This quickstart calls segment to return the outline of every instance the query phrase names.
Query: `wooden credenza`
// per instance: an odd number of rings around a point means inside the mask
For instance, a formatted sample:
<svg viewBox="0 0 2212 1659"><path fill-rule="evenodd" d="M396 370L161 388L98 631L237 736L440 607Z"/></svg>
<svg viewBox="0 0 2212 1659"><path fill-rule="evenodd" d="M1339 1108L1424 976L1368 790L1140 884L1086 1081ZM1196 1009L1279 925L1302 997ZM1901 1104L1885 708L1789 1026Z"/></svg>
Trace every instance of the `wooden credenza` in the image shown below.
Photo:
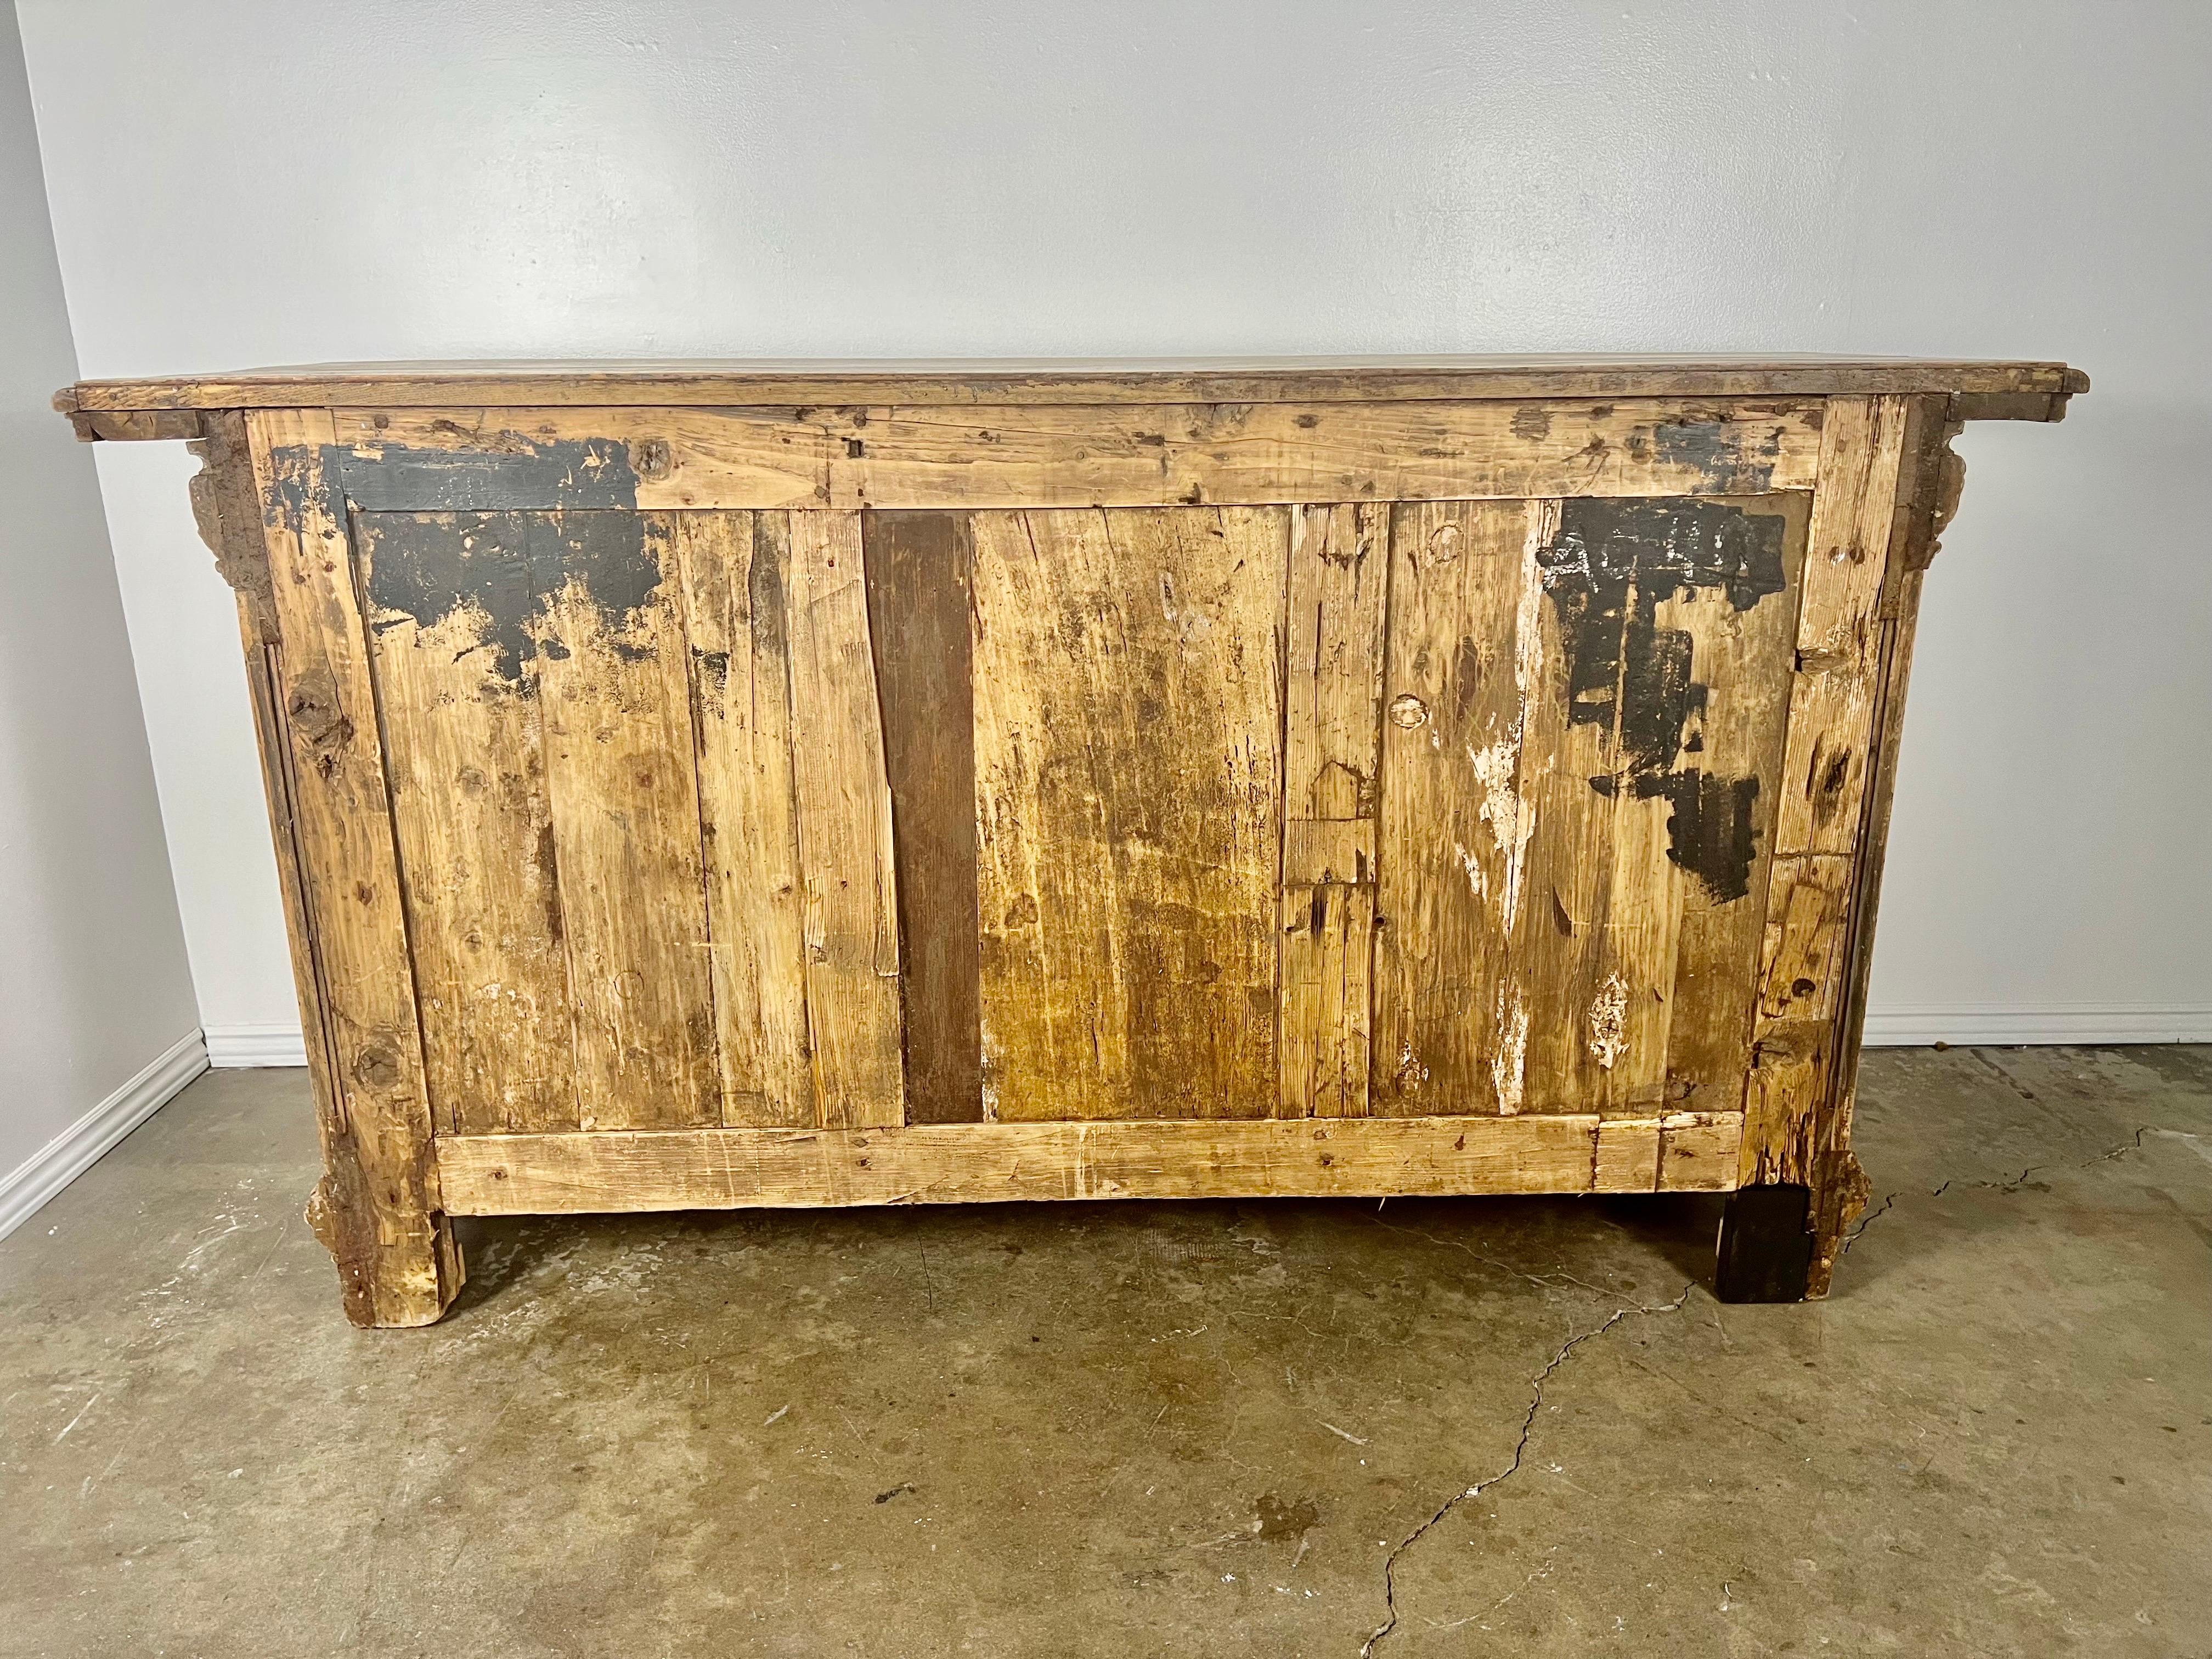
<svg viewBox="0 0 2212 1659"><path fill-rule="evenodd" d="M1394 360L1188 364L377 366L76 386L58 400L86 438L195 440L198 520L237 594L327 1170L309 1209L361 1325L434 1321L462 1282L451 1215L1115 1197L1728 1191L1717 1288L1739 1300L1818 1295L1864 1187L1848 1137L1878 878L1919 584L1960 482L1948 440L1967 418L2058 419L2082 377L2049 362Z"/></svg>

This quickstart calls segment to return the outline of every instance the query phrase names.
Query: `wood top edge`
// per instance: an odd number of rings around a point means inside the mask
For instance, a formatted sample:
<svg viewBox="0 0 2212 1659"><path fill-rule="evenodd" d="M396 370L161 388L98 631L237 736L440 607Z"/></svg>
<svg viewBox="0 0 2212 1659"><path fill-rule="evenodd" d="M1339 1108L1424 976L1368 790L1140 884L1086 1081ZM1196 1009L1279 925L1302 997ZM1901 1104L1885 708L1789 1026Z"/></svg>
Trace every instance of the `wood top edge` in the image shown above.
<svg viewBox="0 0 2212 1659"><path fill-rule="evenodd" d="M1951 395L1984 400L1970 418L2058 419L2067 396L2087 390L2087 376L2062 362L1813 356L1462 356L1108 360L441 362L305 365L199 375L81 380L55 395L64 414L331 406L777 405L1393 401L1541 398Z"/></svg>

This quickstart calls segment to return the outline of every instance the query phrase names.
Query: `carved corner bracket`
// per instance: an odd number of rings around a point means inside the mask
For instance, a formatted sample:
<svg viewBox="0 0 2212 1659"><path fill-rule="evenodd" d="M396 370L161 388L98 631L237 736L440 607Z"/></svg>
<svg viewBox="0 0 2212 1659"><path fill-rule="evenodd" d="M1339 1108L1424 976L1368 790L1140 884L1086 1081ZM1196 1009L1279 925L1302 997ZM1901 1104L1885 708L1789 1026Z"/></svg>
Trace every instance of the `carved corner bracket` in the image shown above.
<svg viewBox="0 0 2212 1659"><path fill-rule="evenodd" d="M1964 429L1965 421L1954 414L1945 419L1935 447L1936 476L1925 550L1918 562L1923 568L1940 549L1942 537L1954 517L1960 502L1966 475L1966 462L1952 447L1954 440Z"/></svg>
<svg viewBox="0 0 2212 1659"><path fill-rule="evenodd" d="M218 571L237 593L256 638L264 643L276 643L278 635L272 582L258 490L254 483L243 415L224 412L202 416L199 436L186 446L202 461L202 470L190 480L190 495L199 533L214 555Z"/></svg>

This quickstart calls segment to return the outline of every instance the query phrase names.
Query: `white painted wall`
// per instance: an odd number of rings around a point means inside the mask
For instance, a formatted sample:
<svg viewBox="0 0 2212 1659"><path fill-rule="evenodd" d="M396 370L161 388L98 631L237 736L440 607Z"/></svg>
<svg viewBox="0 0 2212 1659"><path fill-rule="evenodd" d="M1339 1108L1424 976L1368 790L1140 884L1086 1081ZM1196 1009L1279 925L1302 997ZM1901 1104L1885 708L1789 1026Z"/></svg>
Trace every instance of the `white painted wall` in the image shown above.
<svg viewBox="0 0 2212 1659"><path fill-rule="evenodd" d="M2097 379L2065 426L1975 428L1967 503L1929 588L1875 997L1923 1036L2212 1032L2212 556L2197 458L2212 450L2212 311L2196 288L2212 263L2212 149L2203 112L2212 6L2051 0L1523 3L634 3L484 0L367 9L334 0L21 0L67 288L87 372L117 375L325 359L465 356L1096 354L1472 350L1819 350L2068 357ZM228 604L191 534L175 453L117 445L101 462L200 994L211 1028L293 1020Z"/></svg>
<svg viewBox="0 0 2212 1659"><path fill-rule="evenodd" d="M204 1064L133 670L92 459L49 406L52 391L75 377L76 363L48 220L28 93L14 17L0 10L0 1235L3 1235Z"/></svg>

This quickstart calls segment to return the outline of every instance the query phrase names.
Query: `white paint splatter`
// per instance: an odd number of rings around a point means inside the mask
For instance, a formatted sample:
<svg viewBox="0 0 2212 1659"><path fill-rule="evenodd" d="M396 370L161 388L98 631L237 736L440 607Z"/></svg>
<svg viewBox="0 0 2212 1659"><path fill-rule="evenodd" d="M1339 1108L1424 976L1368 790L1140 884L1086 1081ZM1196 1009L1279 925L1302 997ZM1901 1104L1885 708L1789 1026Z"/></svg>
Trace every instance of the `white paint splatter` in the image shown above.
<svg viewBox="0 0 2212 1659"><path fill-rule="evenodd" d="M1610 974L1590 1006L1589 1049L1602 1068L1611 1070L1626 1048L1625 1018L1628 988L1618 971Z"/></svg>
<svg viewBox="0 0 2212 1659"><path fill-rule="evenodd" d="M1498 991L1499 1024L1503 1034L1500 1047L1491 1060L1492 1079L1502 1115L1517 1114L1523 1100L1529 1015L1517 992L1510 993L1514 1005L1509 1016L1504 1008L1509 994L1504 986Z"/></svg>
<svg viewBox="0 0 2212 1659"><path fill-rule="evenodd" d="M1395 1077L1399 1093L1409 1095L1417 1093L1429 1079L1430 1070L1413 1055L1408 1038L1403 1042Z"/></svg>
<svg viewBox="0 0 2212 1659"><path fill-rule="evenodd" d="M1477 855L1462 843L1455 842L1455 850L1467 876L1472 891L1478 900L1486 896L1486 878Z"/></svg>

